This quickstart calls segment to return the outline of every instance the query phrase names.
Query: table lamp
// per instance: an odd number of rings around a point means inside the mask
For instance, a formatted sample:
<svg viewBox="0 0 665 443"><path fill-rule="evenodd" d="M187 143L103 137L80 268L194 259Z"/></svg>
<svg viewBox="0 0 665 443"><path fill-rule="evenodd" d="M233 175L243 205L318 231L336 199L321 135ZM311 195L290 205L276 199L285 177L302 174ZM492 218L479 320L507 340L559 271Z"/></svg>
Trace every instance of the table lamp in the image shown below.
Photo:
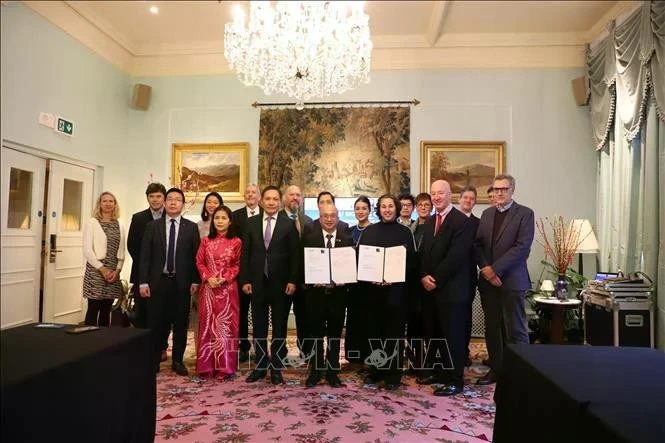
<svg viewBox="0 0 665 443"><path fill-rule="evenodd" d="M551 297L555 289L552 281L550 280L544 280L541 285L540 290L541 292L545 293L546 296Z"/></svg>
<svg viewBox="0 0 665 443"><path fill-rule="evenodd" d="M583 258L582 254L591 253L599 253L599 245L590 222L588 219L576 219L571 222L572 228L579 233L578 237L581 241L575 251L579 256L579 274L583 276Z"/></svg>

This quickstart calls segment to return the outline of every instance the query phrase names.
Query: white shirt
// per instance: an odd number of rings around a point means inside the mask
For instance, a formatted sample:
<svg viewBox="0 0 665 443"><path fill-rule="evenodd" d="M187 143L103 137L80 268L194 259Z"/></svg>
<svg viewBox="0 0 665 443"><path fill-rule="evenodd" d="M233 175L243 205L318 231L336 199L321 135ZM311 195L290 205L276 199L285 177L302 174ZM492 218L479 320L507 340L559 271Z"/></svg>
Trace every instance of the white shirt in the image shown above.
<svg viewBox="0 0 665 443"><path fill-rule="evenodd" d="M451 203L441 212L436 214L441 215L442 219L441 224L445 219L445 218L452 209L453 207L452 203Z"/></svg>
<svg viewBox="0 0 665 443"><path fill-rule="evenodd" d="M158 211L153 211L150 207L150 210L152 214L153 220L157 220L157 219L161 218L164 212L164 208L162 207L163 208Z"/></svg>
<svg viewBox="0 0 665 443"><path fill-rule="evenodd" d="M250 209L247 205L246 207L247 217L250 218L259 214L260 212L258 204L254 209ZM252 213L253 211L253 215Z"/></svg>

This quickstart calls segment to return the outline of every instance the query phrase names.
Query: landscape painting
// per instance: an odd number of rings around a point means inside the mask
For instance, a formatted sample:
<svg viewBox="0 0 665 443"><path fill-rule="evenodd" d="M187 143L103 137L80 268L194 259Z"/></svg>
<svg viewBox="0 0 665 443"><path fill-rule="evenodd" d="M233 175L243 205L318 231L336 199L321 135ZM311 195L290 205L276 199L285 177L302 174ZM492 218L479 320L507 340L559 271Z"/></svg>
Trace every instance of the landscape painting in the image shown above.
<svg viewBox="0 0 665 443"><path fill-rule="evenodd" d="M421 192L429 192L431 183L436 180L442 179L448 181L452 191L453 203L458 203L459 193L465 186L474 186L478 192L477 203L489 203L487 188L492 185L495 176L504 172L505 157L504 156L505 142L422 142L421 144Z"/></svg>
<svg viewBox="0 0 665 443"><path fill-rule="evenodd" d="M356 108L321 108L269 110L262 110L260 119L258 176L260 186L271 184L282 188L294 184L300 187L304 196L317 196L323 189L341 197L356 197L362 195L377 197L385 193L399 194L403 192L410 192L410 108L397 107Z"/></svg>
<svg viewBox="0 0 665 443"><path fill-rule="evenodd" d="M185 194L187 198L204 198L205 194L215 191L221 194L225 201L243 201L244 189L248 179L248 143L219 143L217 144L173 144L173 167L172 180L173 186L179 187Z"/></svg>

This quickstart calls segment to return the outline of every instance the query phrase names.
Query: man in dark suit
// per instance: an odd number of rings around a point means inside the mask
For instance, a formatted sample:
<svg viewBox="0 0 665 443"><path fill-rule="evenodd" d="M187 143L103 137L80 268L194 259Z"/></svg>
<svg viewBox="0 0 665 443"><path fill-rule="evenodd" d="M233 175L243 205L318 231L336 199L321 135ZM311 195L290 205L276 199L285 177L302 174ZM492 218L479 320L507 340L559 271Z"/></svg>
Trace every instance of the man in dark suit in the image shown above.
<svg viewBox="0 0 665 443"><path fill-rule="evenodd" d="M300 237L311 228L313 220L308 216L302 212L302 196L300 188L295 185L289 185L286 190L283 197L283 209L279 212L294 220ZM297 338L297 345L300 351L304 355L310 355L312 348L312 343L306 342L309 335L307 331L307 313L304 298L305 294L303 288L298 287L293 295L291 299L296 326ZM301 271L302 273L302 254L299 255ZM287 312L287 325L288 323L288 314L292 308L290 303Z"/></svg>
<svg viewBox="0 0 665 443"><path fill-rule="evenodd" d="M341 336L344 325L347 291L345 286L338 286L333 283L329 285L313 285L308 288L305 295L305 302L307 313L309 339L314 343L314 359L309 359L310 373L306 381L306 387L315 387L324 376L331 387L340 387L344 385L337 375L340 369L339 357ZM302 238L303 247L324 248L350 247L354 245L350 232L346 230L338 229L339 221L337 208L333 205L321 205L319 220ZM323 338L327 336L328 344L327 355L324 354Z"/></svg>
<svg viewBox="0 0 665 443"><path fill-rule="evenodd" d="M162 183L150 183L145 192L149 207L142 211L133 214L127 237L127 249L132 259L132 266L131 270L130 281L133 285L132 289L135 305L136 318L133 323L138 328L147 328L146 314L147 310L146 303L146 299L139 296L139 266L140 262L142 238L146 227L148 223L164 216L164 201L166 189ZM167 359L166 351L168 347L168 337L171 327L167 326L162 334L161 349L161 360L164 361Z"/></svg>
<svg viewBox="0 0 665 443"><path fill-rule="evenodd" d="M173 323L173 339L172 368L177 374L187 376L187 370L183 363L183 356L186 345L190 303L191 296L196 294L199 288L200 278L196 265L196 256L200 241L197 224L181 216L185 198L183 192L175 187L166 192L165 217L150 222L146 227L141 246L140 277L140 296L147 299L147 322L154 336L155 368L159 372L160 350L160 334L166 324Z"/></svg>
<svg viewBox="0 0 665 443"><path fill-rule="evenodd" d="M324 205L331 205L329 204L335 205L335 197L331 192L327 191L323 191L318 194L317 199L317 205L319 209ZM350 230L348 223L340 220L339 223L339 229L344 230Z"/></svg>
<svg viewBox="0 0 665 443"><path fill-rule="evenodd" d="M450 396L463 392L465 352L465 335L470 299L470 268L473 239L472 226L467 217L451 204L451 190L448 182L440 179L431 184L431 199L436 213L430 223L424 225L420 272L422 284L426 292L423 299L423 326L426 342L425 374L417 379L418 384L444 383L444 386L435 390L434 394L438 396ZM444 356L441 361L437 361L436 355ZM443 371L438 365L443 364Z"/></svg>
<svg viewBox="0 0 665 443"><path fill-rule="evenodd" d="M283 383L281 371L286 353L285 341L287 330L286 323L290 298L293 294L299 281L299 256L301 252L297 229L294 222L284 214L278 214L281 196L280 190L274 186L263 188L261 200L264 213L262 217L253 217L248 220L243 238L240 273L239 280L244 294L251 295L254 345L257 366L245 380L251 383L266 377L269 362L271 367L271 381L274 385ZM272 337L269 359L267 351L268 314L270 310L272 325Z"/></svg>
<svg viewBox="0 0 665 443"><path fill-rule="evenodd" d="M474 215L472 211L475 206L477 198L477 191L475 187L469 185L465 187L460 191L459 198L459 208L462 213L468 217L472 225L473 238L475 238L480 219ZM473 320L472 319L472 306L476 295L478 275L477 266L475 260L475 254L472 254L471 267L471 284L470 288L471 294L471 299L469 305L469 314L467 318L468 322L466 332L466 344L467 354L465 366L471 366L470 352L469 347Z"/></svg>
<svg viewBox="0 0 665 443"><path fill-rule="evenodd" d="M244 232L248 219L255 216L263 216L263 211L259 204L259 187L255 184L248 184L245 189L244 198L246 206L236 210L232 214L232 221L239 227L241 239ZM249 361L249 354L251 346L248 336L248 321L250 304L251 304L250 296L243 293L238 281L238 290L240 305L239 338L239 362L243 363Z"/></svg>
<svg viewBox="0 0 665 443"><path fill-rule="evenodd" d="M494 206L483 211L474 244L475 256L481 274L478 283L485 319L485 337L489 355L490 371L476 383L483 385L494 383L502 366L503 348L506 343L529 343L525 306L525 293L531 286L527 265L527 261L534 236L534 214L532 210L515 202L512 198L515 188L515 180L512 176L503 174L495 177L493 184Z"/></svg>

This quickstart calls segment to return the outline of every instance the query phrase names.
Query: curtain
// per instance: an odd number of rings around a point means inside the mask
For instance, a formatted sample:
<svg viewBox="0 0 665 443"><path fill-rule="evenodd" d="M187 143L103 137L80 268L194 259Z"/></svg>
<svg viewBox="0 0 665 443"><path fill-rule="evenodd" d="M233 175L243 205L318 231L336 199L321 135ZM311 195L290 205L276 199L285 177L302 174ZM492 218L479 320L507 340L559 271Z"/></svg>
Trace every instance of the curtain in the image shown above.
<svg viewBox="0 0 665 443"><path fill-rule="evenodd" d="M610 27L609 36L587 52L587 65L590 91L590 107L593 139L599 152L598 169L597 231L600 248L599 263L603 271L622 270L626 272L642 271L652 278L656 287L655 307L657 346L665 350L665 111L665 16L665 2L645 2L620 25Z"/></svg>

